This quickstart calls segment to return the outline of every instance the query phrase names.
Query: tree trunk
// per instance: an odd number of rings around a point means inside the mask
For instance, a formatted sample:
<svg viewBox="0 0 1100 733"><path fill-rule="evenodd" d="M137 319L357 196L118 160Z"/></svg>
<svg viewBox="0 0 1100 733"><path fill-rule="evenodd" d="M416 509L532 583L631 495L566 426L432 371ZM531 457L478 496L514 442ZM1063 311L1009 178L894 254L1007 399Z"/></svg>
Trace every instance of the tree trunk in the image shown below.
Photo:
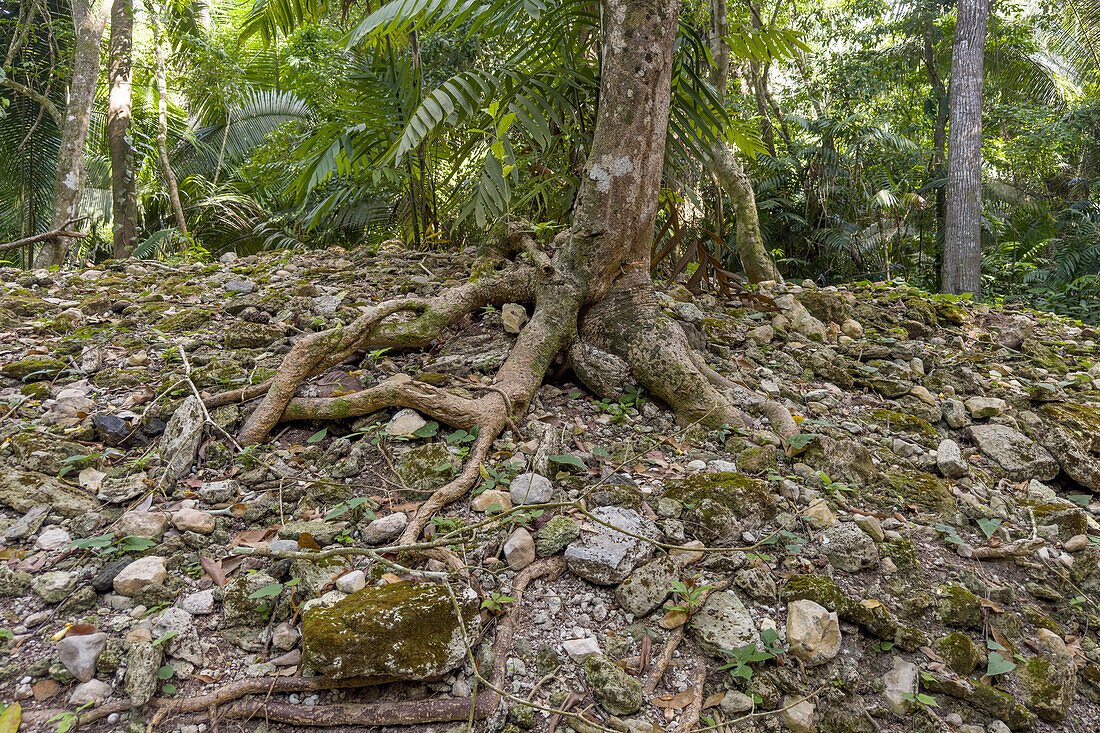
<svg viewBox="0 0 1100 733"><path fill-rule="evenodd" d="M962 0L959 5L953 49L949 101L948 175L946 189L946 212L942 290L951 294L969 293L980 294L981 286L980 274L982 97L985 43L990 0Z"/></svg>
<svg viewBox="0 0 1100 733"><path fill-rule="evenodd" d="M948 115L948 92L936 68L935 51L930 35L930 28L924 31L924 60L931 88L935 98L936 107L933 137L933 154L929 168L927 179L930 184L943 178L946 160L946 142ZM943 263L943 245L946 216L946 193L943 185L935 185L935 240L934 244L935 272L942 275Z"/></svg>
<svg viewBox="0 0 1100 733"><path fill-rule="evenodd" d="M719 139L711 150L712 169L721 186L732 202L736 218L736 245L740 261L747 277L751 283L782 279L764 245L759 222L759 216L751 183L727 141ZM728 31L726 0L711 0L710 7L711 26L708 42L714 63L711 73L711 81L724 104L729 81L730 53L726 38Z"/></svg>
<svg viewBox="0 0 1100 733"><path fill-rule="evenodd" d="M51 220L51 229L58 229L68 222L76 218L83 188L83 151L100 68L100 43L106 24L107 8L103 0L72 0L71 7L76 35L72 62L74 67L61 129L61 143L58 155ZM67 249L67 238L56 238L44 244L34 260L37 267L60 265L64 260Z"/></svg>
<svg viewBox="0 0 1100 733"><path fill-rule="evenodd" d="M112 209L114 222L113 243L113 255L117 258L128 257L136 245L137 231L136 174L134 167L134 151L129 135L132 101L132 71L133 9L132 0L114 0L111 15L111 29L109 47L109 76L110 86L107 128L112 174Z"/></svg>
<svg viewBox="0 0 1100 733"><path fill-rule="evenodd" d="M158 126L156 140L161 171L168 191L177 228L186 237L188 232L179 193L177 181L168 156L167 145L167 89L165 55L162 43L159 20L155 8L150 0L145 0L145 7L149 15L155 52L155 68L158 97Z"/></svg>

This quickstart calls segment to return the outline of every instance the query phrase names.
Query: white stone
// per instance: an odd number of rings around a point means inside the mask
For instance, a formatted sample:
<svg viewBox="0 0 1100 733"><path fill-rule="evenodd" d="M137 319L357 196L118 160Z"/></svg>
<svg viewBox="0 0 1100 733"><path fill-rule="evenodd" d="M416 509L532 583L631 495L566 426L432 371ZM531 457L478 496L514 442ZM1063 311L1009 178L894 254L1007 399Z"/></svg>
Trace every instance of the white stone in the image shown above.
<svg viewBox="0 0 1100 733"><path fill-rule="evenodd" d="M335 582L336 589L344 593L350 594L362 589L366 586L366 577L364 571L360 570L354 570L337 578Z"/></svg>
<svg viewBox="0 0 1100 733"><path fill-rule="evenodd" d="M374 520L367 525L362 531L362 538L365 543L374 545L383 543L400 535L408 523L408 516L400 511Z"/></svg>
<svg viewBox="0 0 1100 733"><path fill-rule="evenodd" d="M527 529L520 527L515 530L504 544L503 551L510 568L514 570L519 570L531 564L535 560L536 552L533 538Z"/></svg>
<svg viewBox="0 0 1100 733"><path fill-rule="evenodd" d="M597 655L601 653L598 643L595 638L589 637L585 637L563 641L563 648L572 660L576 663L581 664L590 657Z"/></svg>
<svg viewBox="0 0 1100 733"><path fill-rule="evenodd" d="M180 607L192 615L208 615L214 612L215 603L213 589L207 589L189 595L183 598L180 602Z"/></svg>
<svg viewBox="0 0 1100 733"><path fill-rule="evenodd" d="M173 513L172 520L175 527L181 531L190 531L205 535L211 534L216 527L215 519L210 513L194 509L181 509Z"/></svg>
<svg viewBox="0 0 1100 733"><path fill-rule="evenodd" d="M70 705L81 706L89 704L96 705L110 697L113 692L111 685L106 682L97 679L93 679L82 683L74 687L68 701Z"/></svg>
<svg viewBox="0 0 1100 733"><path fill-rule="evenodd" d="M899 657L894 657L893 668L884 675L884 695L893 713L899 717L905 715L909 710L918 691L918 681L919 669L917 665L906 661Z"/></svg>
<svg viewBox="0 0 1100 733"><path fill-rule="evenodd" d="M50 551L62 549L70 544L72 540L70 534L64 529L59 527L56 527L45 530L40 534L35 543L35 547L42 550Z"/></svg>
<svg viewBox="0 0 1100 733"><path fill-rule="evenodd" d="M384 429L388 435L396 437L405 437L413 435L416 431L428 424L426 420L418 413L414 410L410 409L403 409L396 413Z"/></svg>
<svg viewBox="0 0 1100 733"><path fill-rule="evenodd" d="M113 584L116 592L124 596L133 596L144 586L153 584L162 585L167 576L165 565L165 559L157 556L148 556L136 560L128 565L115 577Z"/></svg>
<svg viewBox="0 0 1100 733"><path fill-rule="evenodd" d="M514 505L533 504L539 504L549 502L553 495L553 483L544 476L534 473L526 473L515 477L510 484L510 496Z"/></svg>
<svg viewBox="0 0 1100 733"><path fill-rule="evenodd" d="M786 638L792 654L810 667L822 664L834 658L839 651L841 644L841 635L837 614L810 600L796 600L789 603L786 627Z"/></svg>

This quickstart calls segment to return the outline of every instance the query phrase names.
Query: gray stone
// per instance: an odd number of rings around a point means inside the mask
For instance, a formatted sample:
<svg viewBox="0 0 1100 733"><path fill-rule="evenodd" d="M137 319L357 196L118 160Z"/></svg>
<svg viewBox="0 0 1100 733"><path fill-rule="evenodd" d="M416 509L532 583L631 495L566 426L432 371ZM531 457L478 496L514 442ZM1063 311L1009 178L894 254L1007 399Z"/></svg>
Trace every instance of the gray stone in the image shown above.
<svg viewBox="0 0 1100 733"><path fill-rule="evenodd" d="M6 530L4 534L5 540L11 541L24 539L35 533L41 526L49 510L49 506L41 505L32 508Z"/></svg>
<svg viewBox="0 0 1100 733"><path fill-rule="evenodd" d="M170 480L177 480L189 473L202 439L204 416L201 403L196 397L190 396L179 405L168 422L159 442L160 456L167 462L166 473Z"/></svg>
<svg viewBox="0 0 1100 733"><path fill-rule="evenodd" d="M540 558L555 555L580 536L580 525L573 518L563 515L558 515L553 517L536 531L535 538L536 553Z"/></svg>
<svg viewBox="0 0 1100 733"><path fill-rule="evenodd" d="M428 424L427 420L414 410L406 408L398 411L390 421L385 428L385 432L389 435L395 437L407 437L412 436L415 432Z"/></svg>
<svg viewBox="0 0 1100 733"><path fill-rule="evenodd" d="M754 642L761 649L761 639L748 609L737 594L732 591L719 591L711 594L703 605L692 618L691 631L692 636L705 653L712 656L723 658L722 651L731 651Z"/></svg>
<svg viewBox="0 0 1100 733"><path fill-rule="evenodd" d="M96 669L96 661L107 645L107 635L101 631L88 635L73 635L67 636L58 643L58 651L59 659L64 667L79 681L86 682L94 677Z"/></svg>
<svg viewBox="0 0 1100 733"><path fill-rule="evenodd" d="M1004 471L1007 478L1012 481L1019 482L1035 479L1046 481L1053 479L1061 470L1060 465L1047 450L1017 431L1004 425L990 424L970 426L969 433L981 454L996 462Z"/></svg>
<svg viewBox="0 0 1100 733"><path fill-rule="evenodd" d="M166 514L158 512L141 512L134 511L125 513L120 520L120 529L123 536L131 536L148 539L159 542L167 529L169 520Z"/></svg>
<svg viewBox="0 0 1100 733"><path fill-rule="evenodd" d="M672 309L678 319L690 323L694 324L702 322L706 317L702 310L693 303L677 301L671 304Z"/></svg>
<svg viewBox="0 0 1100 733"><path fill-rule="evenodd" d="M937 448L937 466L941 474L946 478L957 479L969 474L969 466L963 458L958 444L954 440L944 439Z"/></svg>
<svg viewBox="0 0 1100 733"><path fill-rule="evenodd" d="M397 512L374 520L361 530L362 539L366 543L372 545L382 544L399 536L408 524L408 516L402 512Z"/></svg>
<svg viewBox="0 0 1100 733"><path fill-rule="evenodd" d="M244 576L231 583L226 587L223 599L224 625L228 627L239 625L260 625L266 623L268 619L263 609L269 609L272 604L272 598L250 598L252 594L264 587L276 583L275 579L263 571Z"/></svg>
<svg viewBox="0 0 1100 733"><path fill-rule="evenodd" d="M109 683L99 680L91 679L74 687L68 699L69 704L78 707L90 704L97 705L109 698L113 693L113 689Z"/></svg>
<svg viewBox="0 0 1100 733"><path fill-rule="evenodd" d="M1007 409L1007 404L1003 399L987 397L972 397L964 403L972 418L979 419L994 417L1004 414Z"/></svg>
<svg viewBox="0 0 1100 733"><path fill-rule="evenodd" d="M193 615L208 615L213 613L215 605L213 589L207 589L185 596L180 602L180 608Z"/></svg>
<svg viewBox="0 0 1100 733"><path fill-rule="evenodd" d="M96 497L101 501L114 504L121 504L131 501L149 490L145 482L146 475L143 473L122 477L106 477L101 484Z"/></svg>
<svg viewBox="0 0 1100 733"><path fill-rule="evenodd" d="M1046 722L1057 723L1065 720L1077 690L1077 669L1073 654L1058 635L1047 629L1040 628L1035 633L1043 656L1029 660L1018 668L1018 674L1025 691L1026 698L1024 704Z"/></svg>
<svg viewBox="0 0 1100 733"><path fill-rule="evenodd" d="M582 638L567 640L562 643L563 648L568 655L574 662L579 664L584 662L590 657L600 654L600 648L596 639L592 637L582 637Z"/></svg>
<svg viewBox="0 0 1100 733"><path fill-rule="evenodd" d="M158 686L158 678L157 674L163 659L163 653L161 647L146 641L139 641L131 644L127 657L127 664L125 678L125 689L130 698L131 703L136 707L143 707L155 696Z"/></svg>
<svg viewBox="0 0 1100 733"><path fill-rule="evenodd" d="M241 486L236 480L228 479L204 484L199 490L198 493L201 499L208 504L219 504L232 502L236 499L240 492Z"/></svg>
<svg viewBox="0 0 1100 733"><path fill-rule="evenodd" d="M622 668L602 655L594 655L585 660L585 676L589 687L592 691L596 701L605 711L615 716L629 715L641 709L643 702L643 691L641 681L630 675Z"/></svg>
<svg viewBox="0 0 1100 733"><path fill-rule="evenodd" d="M587 342L577 339L569 349L569 362L581 383L600 398L618 399L624 395L626 386L636 387L636 383L629 366L621 357L601 349Z"/></svg>
<svg viewBox="0 0 1100 733"><path fill-rule="evenodd" d="M5 468L0 474L0 504L7 506L21 513L25 513L37 506L48 505L51 511L66 517L75 517L93 513L99 509L99 502L85 490L70 486L51 476Z"/></svg>
<svg viewBox="0 0 1100 733"><path fill-rule="evenodd" d="M216 528L216 522L214 516L207 512L191 508L182 508L172 514L172 524L181 532L193 532L203 535L210 535Z"/></svg>
<svg viewBox="0 0 1100 733"><path fill-rule="evenodd" d="M164 558L153 556L148 556L133 561L117 574L113 580L114 590L121 595L132 596L147 585L161 585L167 578Z"/></svg>
<svg viewBox="0 0 1100 733"><path fill-rule="evenodd" d="M781 705L780 720L787 729L793 733L814 733L817 729L813 722L816 711L815 706L811 700L803 699L786 695L782 700Z"/></svg>
<svg viewBox="0 0 1100 733"><path fill-rule="evenodd" d="M514 505L535 504L547 503L552 500L554 487L550 479L536 473L526 473L519 475L512 479L509 486L510 497Z"/></svg>
<svg viewBox="0 0 1100 733"><path fill-rule="evenodd" d="M68 531L60 527L53 527L42 532L35 542L35 548L47 551L53 551L63 549L73 541Z"/></svg>
<svg viewBox="0 0 1100 733"><path fill-rule="evenodd" d="M618 531L602 524L588 523L582 527L580 538L566 547L565 556L567 567L578 576L599 585L612 585L622 582L634 568L649 559L655 549L651 542L659 539L661 534L653 522L631 509L607 506L596 508L591 514L623 532ZM652 541L646 541L637 537L644 537Z"/></svg>
<svg viewBox="0 0 1100 733"><path fill-rule="evenodd" d="M643 617L654 611L668 598L672 591L672 583L678 578L676 562L667 555L651 561L637 568L615 590L616 598L623 609L636 617Z"/></svg>
<svg viewBox="0 0 1100 733"><path fill-rule="evenodd" d="M501 310L501 319L506 333L513 334L519 334L528 319L527 313L524 307L515 303L506 303Z"/></svg>
<svg viewBox="0 0 1100 733"><path fill-rule="evenodd" d="M75 589L76 577L68 571L49 571L35 578L33 586L35 592L44 603L51 605L59 603L66 599Z"/></svg>
<svg viewBox="0 0 1100 733"><path fill-rule="evenodd" d="M852 523L840 523L824 530L822 538L823 552L835 567L846 572L854 573L878 567L879 553L873 539Z"/></svg>
<svg viewBox="0 0 1100 733"><path fill-rule="evenodd" d="M223 289L228 292L240 295L246 295L252 293L256 288L256 284L252 281L245 279L235 279L227 282L223 285Z"/></svg>
<svg viewBox="0 0 1100 733"><path fill-rule="evenodd" d="M750 711L754 706L754 702L752 698L745 694L734 690L727 690L724 694L723 698L719 705L720 709L728 716L733 716Z"/></svg>
<svg viewBox="0 0 1100 733"><path fill-rule="evenodd" d="M913 700L918 691L918 681L919 669L917 665L895 656L893 660L893 668L884 675L883 680L884 687L883 693L892 712L899 717L905 715L913 704Z"/></svg>
<svg viewBox="0 0 1100 733"><path fill-rule="evenodd" d="M203 652L197 629L191 614L181 607L172 607L166 609L154 618L153 632L156 638L168 637L163 644L167 655L184 660L201 667L203 663Z"/></svg>
<svg viewBox="0 0 1100 733"><path fill-rule="evenodd" d="M958 429L969 425L971 422L968 411L962 402L953 398L948 398L942 401L941 410L944 419L951 428Z"/></svg>

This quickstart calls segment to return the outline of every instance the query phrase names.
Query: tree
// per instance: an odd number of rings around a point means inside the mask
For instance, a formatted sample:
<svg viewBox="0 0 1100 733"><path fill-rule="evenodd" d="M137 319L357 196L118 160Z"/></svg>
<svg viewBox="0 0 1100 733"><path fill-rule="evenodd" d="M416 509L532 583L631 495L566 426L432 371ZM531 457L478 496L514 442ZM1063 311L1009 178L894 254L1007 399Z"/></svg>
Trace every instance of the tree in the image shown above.
<svg viewBox="0 0 1100 733"><path fill-rule="evenodd" d="M640 385L669 405L681 419L713 426L742 423L742 413L716 385L732 385L707 367L676 323L661 314L649 270L670 109L672 64L680 0L601 0L601 41L600 96L591 146L573 211L573 225L555 237L550 248L541 248L523 224L512 223L507 242L515 258L491 274L426 299L414 297L385 301L369 309L351 325L305 336L295 345L271 381L207 399L208 406L265 396L242 427L238 440L244 444L260 443L280 420L348 417L398 405L418 409L452 426L480 431L461 475L433 495L406 529L403 540L417 537L435 510L465 495L476 479L495 438L514 416L522 415L556 357L566 351L582 378L616 363L629 370ZM533 303L533 314L493 381L478 397L464 398L401 374L355 394L333 398L296 398L298 384L368 346L423 347L439 336L441 329L483 306L511 301ZM772 418L780 433L790 434L791 417L781 407Z"/></svg>
<svg viewBox="0 0 1100 733"><path fill-rule="evenodd" d="M136 174L134 168L135 153L130 134L132 95L133 0L114 0L111 13L111 29L109 45L109 80L110 84L107 131L111 162L112 207L114 224L113 251L115 257L126 257L133 251L137 241L137 223Z"/></svg>
<svg viewBox="0 0 1100 733"><path fill-rule="evenodd" d="M158 121L156 141L158 157L162 175L165 181L177 227L184 236L189 234L181 202L177 180L169 158L167 144L167 87L165 55L157 13L151 0L145 0L145 7L149 17L153 38L155 54L155 69L158 104Z"/></svg>
<svg viewBox="0 0 1100 733"><path fill-rule="evenodd" d="M741 263L747 277L751 283L782 279L764 244L754 192L751 182L737 158L734 151L726 140L720 138L712 145L711 156L712 169L721 186L732 202L736 217L736 246ZM730 59L726 0L710 0L710 43L714 66L712 77L713 84L724 104L729 81Z"/></svg>
<svg viewBox="0 0 1100 733"><path fill-rule="evenodd" d="M942 285L944 293L981 293L981 189L982 97L985 44L990 4L988 0L961 0L959 4L952 58L949 101L948 171L946 189L947 198Z"/></svg>
<svg viewBox="0 0 1100 733"><path fill-rule="evenodd" d="M72 0L71 7L75 36L75 44L72 56L72 75L61 125L61 145L58 153L51 221L52 229L59 230L78 217L78 210L83 190L83 166L84 146L90 120L100 68L100 42L106 26L107 10L104 0ZM60 237L47 241L36 255L35 264L39 267L61 264L65 258L68 238Z"/></svg>

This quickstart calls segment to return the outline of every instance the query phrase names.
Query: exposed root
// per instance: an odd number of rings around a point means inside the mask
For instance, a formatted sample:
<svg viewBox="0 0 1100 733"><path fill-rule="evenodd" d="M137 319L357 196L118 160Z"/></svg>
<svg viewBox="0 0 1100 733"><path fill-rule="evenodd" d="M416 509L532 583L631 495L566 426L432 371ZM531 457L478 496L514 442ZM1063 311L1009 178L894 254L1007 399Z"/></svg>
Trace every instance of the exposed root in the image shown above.
<svg viewBox="0 0 1100 733"><path fill-rule="evenodd" d="M643 692L648 696L653 694L660 682L676 650L684 637L686 623L673 630L661 651L652 664L643 685ZM726 579L700 594L699 605L701 606L711 593L723 591L728 588L732 582L732 579Z"/></svg>
<svg viewBox="0 0 1100 733"><path fill-rule="evenodd" d="M678 729L679 733L688 733L693 730L700 719L704 697L703 693L707 675L707 669L705 661L698 660L696 665L695 676L692 687L693 697L684 712Z"/></svg>

